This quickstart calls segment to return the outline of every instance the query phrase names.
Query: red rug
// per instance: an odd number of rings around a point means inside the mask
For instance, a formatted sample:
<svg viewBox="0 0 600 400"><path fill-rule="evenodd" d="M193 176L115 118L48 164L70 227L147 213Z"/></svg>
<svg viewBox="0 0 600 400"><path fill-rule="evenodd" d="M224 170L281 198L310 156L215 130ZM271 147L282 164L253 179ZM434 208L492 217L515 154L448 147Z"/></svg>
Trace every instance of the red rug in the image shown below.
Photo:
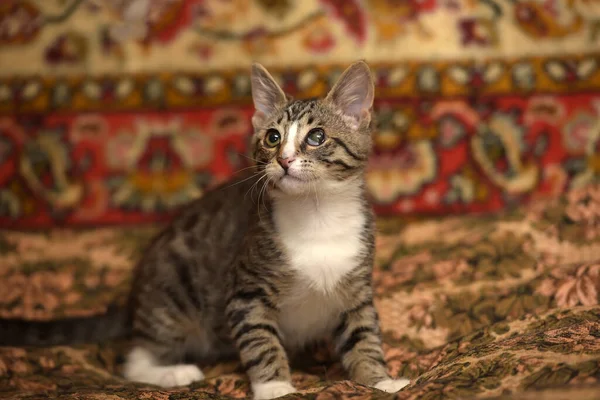
<svg viewBox="0 0 600 400"><path fill-rule="evenodd" d="M379 215L492 212L542 196L555 196L570 187L581 187L600 179L600 54L598 50L600 23L585 11L590 2L568 1L559 9L536 1L509 2L456 0L395 3L383 0L341 2L329 0L303 2L166 0L90 1L75 0L57 5L52 2L8 1L0 4L0 27L11 25L13 30L0 30L0 58L7 61L0 72L0 225L15 228L135 223L168 219L178 207L247 166L246 147L251 131L249 119L252 112L248 74L252 59L264 63L288 91L298 98L324 95L342 69L357 58L367 58L377 78L375 150L368 174L369 191Z"/></svg>

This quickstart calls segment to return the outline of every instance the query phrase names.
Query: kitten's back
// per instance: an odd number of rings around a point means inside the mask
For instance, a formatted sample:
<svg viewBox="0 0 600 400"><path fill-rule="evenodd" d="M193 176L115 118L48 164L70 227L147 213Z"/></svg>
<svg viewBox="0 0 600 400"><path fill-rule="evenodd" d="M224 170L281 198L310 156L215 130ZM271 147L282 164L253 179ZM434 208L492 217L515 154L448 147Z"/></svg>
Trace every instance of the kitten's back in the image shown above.
<svg viewBox="0 0 600 400"><path fill-rule="evenodd" d="M171 224L156 237L136 268L134 285L138 284L142 275L147 273L145 263L149 260L157 261L175 251L182 256L203 258L202 265L214 271L208 271L211 279L222 274L218 269L231 262L247 228L249 216L257 205L259 184L255 186L258 179L253 168L247 172L240 174L235 178L209 191L199 199L184 208ZM128 335L131 328L131 316L129 308L136 305L131 304L125 307L110 306L106 313L89 317L67 318L48 321L32 321L24 319L0 319L0 346L21 346L26 345L41 346L100 342ZM161 280L161 273L168 272L154 270L154 277ZM161 263L151 262L155 267ZM222 257L225 253L232 257ZM139 288L134 287L132 294Z"/></svg>

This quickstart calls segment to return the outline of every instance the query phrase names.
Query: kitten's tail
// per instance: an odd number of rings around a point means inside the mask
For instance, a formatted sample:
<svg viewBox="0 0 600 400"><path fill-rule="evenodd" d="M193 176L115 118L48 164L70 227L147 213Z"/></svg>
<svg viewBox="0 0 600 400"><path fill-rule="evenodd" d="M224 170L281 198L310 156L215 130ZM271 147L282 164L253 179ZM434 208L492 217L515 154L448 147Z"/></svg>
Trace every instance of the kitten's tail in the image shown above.
<svg viewBox="0 0 600 400"><path fill-rule="evenodd" d="M120 308L116 306L110 306L106 313L89 317L68 318L48 321L33 321L21 319L0 319L0 346L40 346L65 345L100 342L127 336L130 331L130 314L127 307Z"/></svg>

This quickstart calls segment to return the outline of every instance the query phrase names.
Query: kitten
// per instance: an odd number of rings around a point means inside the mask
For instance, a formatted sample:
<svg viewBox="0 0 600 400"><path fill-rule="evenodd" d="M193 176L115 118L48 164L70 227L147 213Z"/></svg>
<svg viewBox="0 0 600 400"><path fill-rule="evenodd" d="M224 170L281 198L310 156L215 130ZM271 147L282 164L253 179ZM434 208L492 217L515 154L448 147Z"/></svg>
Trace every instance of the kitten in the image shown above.
<svg viewBox="0 0 600 400"><path fill-rule="evenodd" d="M169 387L187 385L204 377L197 365L183 362L189 358L212 362L238 355L250 379L255 399L271 399L294 392L287 355L314 341L325 338L332 339L344 367L354 381L393 393L409 383L406 379L392 380L386 370L371 282L374 248L374 218L366 199L364 173L371 147L370 116L374 93L373 81L367 64L361 61L354 64L345 71L325 99L289 100L270 74L258 63L252 66L252 95L256 111L252 119L255 133L251 142L256 165L251 172L210 192L187 208L148 248L137 271L130 318L116 313L121 320L130 323L133 347L126 359L124 374L126 379Z"/></svg>

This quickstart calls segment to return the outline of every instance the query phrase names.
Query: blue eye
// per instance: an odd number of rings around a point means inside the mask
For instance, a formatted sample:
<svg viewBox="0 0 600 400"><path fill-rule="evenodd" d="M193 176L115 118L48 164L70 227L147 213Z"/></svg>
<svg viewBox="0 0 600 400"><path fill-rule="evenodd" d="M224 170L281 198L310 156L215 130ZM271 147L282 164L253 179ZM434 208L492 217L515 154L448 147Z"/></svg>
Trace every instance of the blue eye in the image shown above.
<svg viewBox="0 0 600 400"><path fill-rule="evenodd" d="M315 128L310 131L306 137L306 143L307 143L312 146L319 146L324 143L325 139L325 135L324 131L320 128Z"/></svg>

